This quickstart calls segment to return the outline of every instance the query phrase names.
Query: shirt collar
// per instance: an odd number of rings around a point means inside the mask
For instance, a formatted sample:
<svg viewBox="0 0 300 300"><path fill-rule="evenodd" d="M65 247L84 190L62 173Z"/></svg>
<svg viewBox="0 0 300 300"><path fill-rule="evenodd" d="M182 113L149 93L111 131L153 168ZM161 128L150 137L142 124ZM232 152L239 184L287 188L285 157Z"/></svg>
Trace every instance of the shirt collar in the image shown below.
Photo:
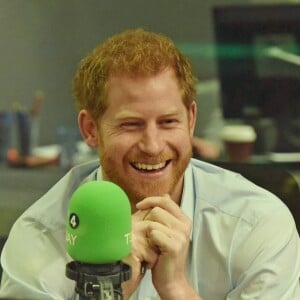
<svg viewBox="0 0 300 300"><path fill-rule="evenodd" d="M102 173L101 166L99 166L96 173L96 180L97 180L101 181L102 179Z"/></svg>
<svg viewBox="0 0 300 300"><path fill-rule="evenodd" d="M185 172L184 177L184 181L182 197L180 206L182 210L189 218L192 222L192 224L193 224L194 214L194 198L195 200L194 192L193 177L192 168L190 164L189 164ZM192 242L193 231L193 226L190 235L190 239Z"/></svg>

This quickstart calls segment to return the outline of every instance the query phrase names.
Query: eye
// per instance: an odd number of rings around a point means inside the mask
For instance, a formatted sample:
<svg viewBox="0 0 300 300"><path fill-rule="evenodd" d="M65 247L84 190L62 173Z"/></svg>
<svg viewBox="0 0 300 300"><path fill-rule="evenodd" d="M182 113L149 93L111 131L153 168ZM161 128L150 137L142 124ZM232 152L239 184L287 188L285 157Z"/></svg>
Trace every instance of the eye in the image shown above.
<svg viewBox="0 0 300 300"><path fill-rule="evenodd" d="M167 127L171 127L177 124L178 122L178 120L174 118L169 118L161 120L160 124Z"/></svg>
<svg viewBox="0 0 300 300"><path fill-rule="evenodd" d="M133 129L138 128L142 126L142 123L138 121L127 121L122 123L121 122L121 127L127 129Z"/></svg>

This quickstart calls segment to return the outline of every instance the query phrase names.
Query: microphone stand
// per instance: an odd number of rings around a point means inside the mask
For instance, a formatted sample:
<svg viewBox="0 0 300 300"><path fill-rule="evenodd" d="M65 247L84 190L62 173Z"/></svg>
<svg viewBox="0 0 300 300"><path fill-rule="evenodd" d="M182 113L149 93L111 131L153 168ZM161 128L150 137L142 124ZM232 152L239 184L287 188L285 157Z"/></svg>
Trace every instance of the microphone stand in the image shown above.
<svg viewBox="0 0 300 300"><path fill-rule="evenodd" d="M131 267L123 262L119 261L115 263L107 264L89 264L72 261L66 265L66 275L68 278L76 281L75 291L79 294L79 300L122 300L123 298L121 284L123 281L127 281L131 276Z"/></svg>

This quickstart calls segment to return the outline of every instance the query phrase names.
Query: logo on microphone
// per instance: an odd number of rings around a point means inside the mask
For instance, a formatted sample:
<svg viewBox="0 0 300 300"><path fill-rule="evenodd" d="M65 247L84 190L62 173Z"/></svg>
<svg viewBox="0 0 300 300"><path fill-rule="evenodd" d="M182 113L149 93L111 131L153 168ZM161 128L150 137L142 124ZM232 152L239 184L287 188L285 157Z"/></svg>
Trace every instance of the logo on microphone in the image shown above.
<svg viewBox="0 0 300 300"><path fill-rule="evenodd" d="M132 240L132 238L131 233L127 233L125 234L124 235L125 239L125 243L128 245L131 244Z"/></svg>
<svg viewBox="0 0 300 300"><path fill-rule="evenodd" d="M74 229L78 227L79 225L79 217L74 213L72 213L69 218L69 222L70 226Z"/></svg>

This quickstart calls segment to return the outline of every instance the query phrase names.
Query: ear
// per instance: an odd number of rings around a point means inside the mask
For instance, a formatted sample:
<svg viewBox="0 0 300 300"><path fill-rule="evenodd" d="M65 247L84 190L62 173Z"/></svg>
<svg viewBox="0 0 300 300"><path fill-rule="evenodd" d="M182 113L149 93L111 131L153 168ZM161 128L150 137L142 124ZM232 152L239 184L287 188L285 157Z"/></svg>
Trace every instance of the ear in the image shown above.
<svg viewBox="0 0 300 300"><path fill-rule="evenodd" d="M194 100L190 107L188 111L189 122L190 134L192 138L194 134L194 132L196 122L197 110L197 106L195 101Z"/></svg>
<svg viewBox="0 0 300 300"><path fill-rule="evenodd" d="M78 117L78 125L82 136L87 145L95 149L98 145L98 136L97 125L91 115L87 110L84 109L79 112Z"/></svg>

